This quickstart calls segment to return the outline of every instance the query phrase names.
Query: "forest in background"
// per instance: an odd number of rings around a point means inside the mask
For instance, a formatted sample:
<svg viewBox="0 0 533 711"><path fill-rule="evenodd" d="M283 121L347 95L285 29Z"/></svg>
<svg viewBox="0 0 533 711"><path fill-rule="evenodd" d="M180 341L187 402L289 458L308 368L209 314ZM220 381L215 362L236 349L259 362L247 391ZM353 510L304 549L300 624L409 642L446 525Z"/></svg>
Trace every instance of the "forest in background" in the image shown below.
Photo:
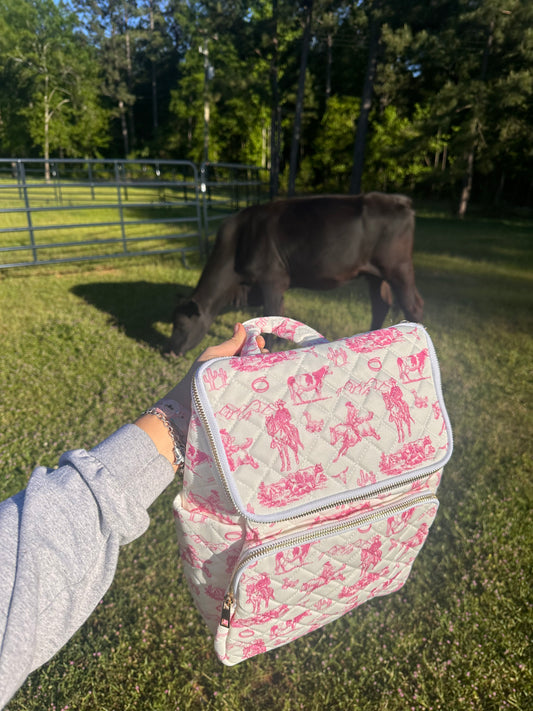
<svg viewBox="0 0 533 711"><path fill-rule="evenodd" d="M0 157L169 158L262 165L271 169L271 194L305 192L403 191L423 198L448 200L462 216L471 201L484 205L527 207L533 203L533 1L521 0L203 0L0 0Z"/></svg>

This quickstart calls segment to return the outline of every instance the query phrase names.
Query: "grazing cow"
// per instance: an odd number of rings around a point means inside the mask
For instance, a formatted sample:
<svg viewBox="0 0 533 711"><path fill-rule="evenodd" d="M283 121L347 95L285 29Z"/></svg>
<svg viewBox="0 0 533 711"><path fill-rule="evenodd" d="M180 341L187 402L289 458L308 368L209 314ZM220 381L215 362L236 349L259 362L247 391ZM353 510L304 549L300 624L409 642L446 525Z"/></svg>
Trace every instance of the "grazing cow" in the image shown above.
<svg viewBox="0 0 533 711"><path fill-rule="evenodd" d="M176 307L173 317L173 331L170 342L170 351L181 355L199 343L206 333L213 319L225 304L259 293L263 301L265 315L282 315L284 292L290 287L317 289L331 289L362 274L368 279L372 308L371 330L379 329L392 302L391 288L407 319L417 321L422 320L423 302L415 286L412 258L415 220L410 198L374 192L355 196L322 196L287 199L251 206L228 218L219 229L214 247L191 298Z"/></svg>

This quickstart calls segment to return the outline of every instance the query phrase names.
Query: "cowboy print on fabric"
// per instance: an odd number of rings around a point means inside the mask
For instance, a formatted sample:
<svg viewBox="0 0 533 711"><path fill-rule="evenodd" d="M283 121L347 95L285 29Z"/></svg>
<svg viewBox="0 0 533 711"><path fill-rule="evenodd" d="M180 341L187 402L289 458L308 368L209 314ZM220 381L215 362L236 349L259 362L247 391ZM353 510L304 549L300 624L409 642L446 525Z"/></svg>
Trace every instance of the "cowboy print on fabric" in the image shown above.
<svg viewBox="0 0 533 711"><path fill-rule="evenodd" d="M442 397L437 359L429 336L421 326L407 323L329 343L309 327L289 319L264 318L245 323L249 335L242 356L212 360L198 370L193 389L194 410L188 437L183 490L174 501L184 569L195 601L215 637L215 651L224 663L233 664L286 643L333 620L371 598L393 592L404 584L438 509L436 490L452 449L451 431ZM254 339L260 333L272 332L301 344L295 350L260 354Z"/></svg>

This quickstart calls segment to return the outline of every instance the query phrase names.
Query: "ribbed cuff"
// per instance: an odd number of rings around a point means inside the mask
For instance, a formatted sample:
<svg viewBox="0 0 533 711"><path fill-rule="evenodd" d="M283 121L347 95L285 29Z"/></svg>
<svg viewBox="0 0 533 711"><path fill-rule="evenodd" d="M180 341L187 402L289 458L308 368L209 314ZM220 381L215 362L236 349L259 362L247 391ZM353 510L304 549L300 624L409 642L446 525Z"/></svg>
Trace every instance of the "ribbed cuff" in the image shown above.
<svg viewBox="0 0 533 711"><path fill-rule="evenodd" d="M159 453L153 441L145 432L135 425L129 424L124 426L90 451L91 455L101 463L112 474L114 486L122 487L145 508L149 507L174 478L174 471L169 461Z"/></svg>

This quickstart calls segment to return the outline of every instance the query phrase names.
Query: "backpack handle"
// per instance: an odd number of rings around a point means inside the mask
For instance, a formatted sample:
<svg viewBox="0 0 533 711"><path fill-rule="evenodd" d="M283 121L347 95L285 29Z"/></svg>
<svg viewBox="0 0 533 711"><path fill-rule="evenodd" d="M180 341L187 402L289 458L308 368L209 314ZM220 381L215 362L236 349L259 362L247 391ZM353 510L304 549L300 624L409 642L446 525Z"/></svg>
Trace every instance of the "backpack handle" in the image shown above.
<svg viewBox="0 0 533 711"><path fill-rule="evenodd" d="M309 326L293 319L280 316L268 316L251 319L243 323L247 333L247 338L241 353L244 356L261 354L255 338L261 334L273 334L281 338L284 338L298 344L308 346L328 342L321 334Z"/></svg>

